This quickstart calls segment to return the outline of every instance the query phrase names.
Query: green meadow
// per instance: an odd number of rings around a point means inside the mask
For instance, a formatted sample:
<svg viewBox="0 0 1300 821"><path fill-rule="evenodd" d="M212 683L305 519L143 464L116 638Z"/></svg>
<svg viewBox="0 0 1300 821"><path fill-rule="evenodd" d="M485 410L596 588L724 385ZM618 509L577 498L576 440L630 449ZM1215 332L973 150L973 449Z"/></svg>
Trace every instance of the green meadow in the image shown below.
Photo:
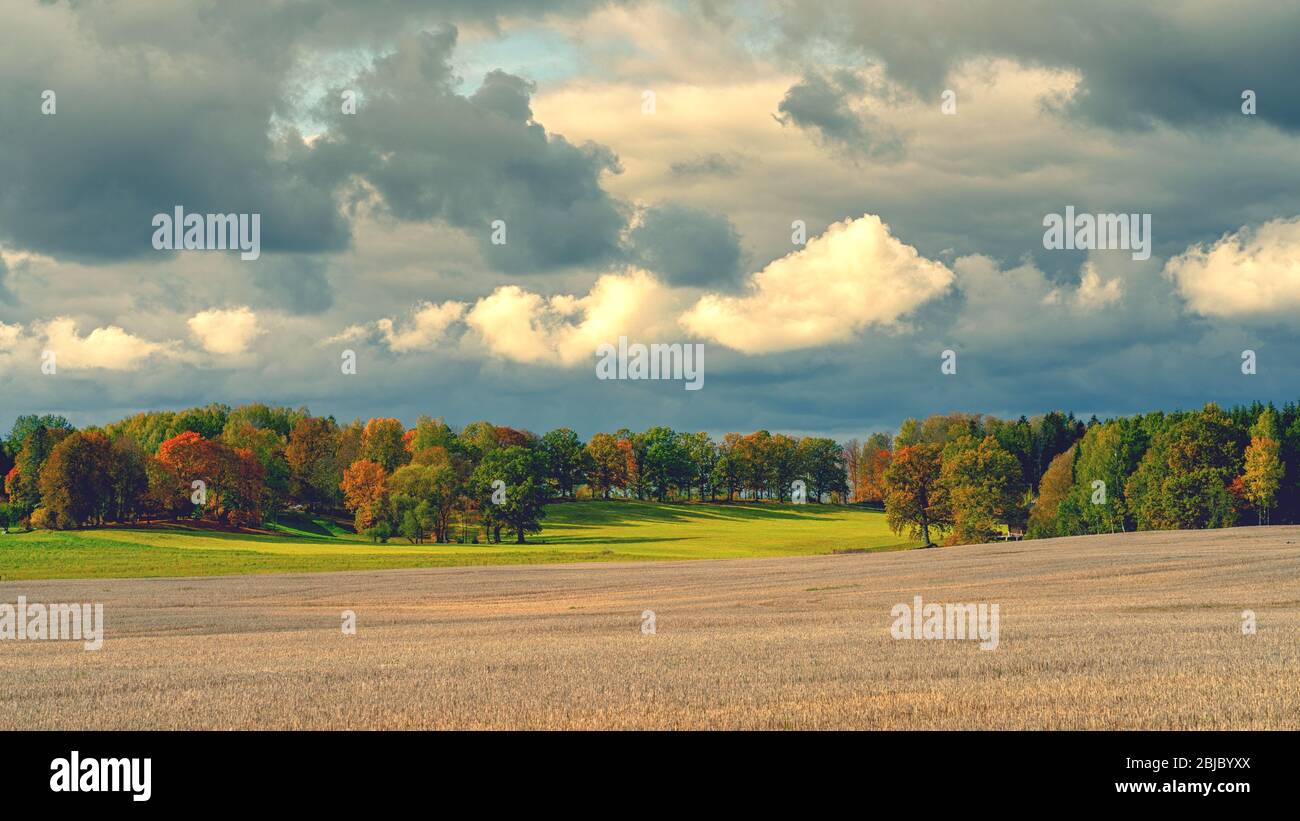
<svg viewBox="0 0 1300 821"><path fill-rule="evenodd" d="M326 519L299 518L276 526L273 533L236 533L174 526L97 528L69 531L38 531L0 535L0 580L71 578L120 578L389 569L423 567L565 562L709 559L829 554L836 551L893 550L918 546L889 532L883 513L852 507L821 505L733 504L660 504L630 501L584 501L548 505L542 533L529 536L527 544L409 544L403 538L376 545Z"/></svg>

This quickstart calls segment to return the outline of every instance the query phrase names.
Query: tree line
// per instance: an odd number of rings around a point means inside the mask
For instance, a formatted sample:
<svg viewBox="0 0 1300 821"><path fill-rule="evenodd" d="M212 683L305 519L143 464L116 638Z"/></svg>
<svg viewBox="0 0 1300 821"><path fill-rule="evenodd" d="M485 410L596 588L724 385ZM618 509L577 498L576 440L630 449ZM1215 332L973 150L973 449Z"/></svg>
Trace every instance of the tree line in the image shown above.
<svg viewBox="0 0 1300 821"><path fill-rule="evenodd" d="M936 532L950 544L988 541L1004 532L1019 531L1032 538L1143 530L1224 527L1249 522L1300 522L1300 406L1291 403L1279 408L1258 403L1224 410L1212 403L1198 411L1160 412L1085 422L1060 412L1012 421L971 414L934 415L922 421L906 420L895 437L880 435L846 445L846 462L853 500L882 503L893 528L930 542Z"/></svg>
<svg viewBox="0 0 1300 821"><path fill-rule="evenodd" d="M546 503L580 496L668 501L788 500L799 481L813 501L843 501L848 491L843 449L834 439L756 432L748 435L728 434L718 442L705 433L678 432L666 427L598 433L586 442L566 427L542 434L476 421L457 431L440 419L422 416L409 430L397 419L379 418L342 424L300 409L254 404L233 408L216 404L177 412L146 412L100 427L77 430L62 416L20 416L0 450L3 492L0 496L0 526L62 529L93 525L196 518L231 526L257 526L289 510L351 515L355 529L381 542L399 536L413 542L500 541L505 530L522 544L526 534L538 532Z"/></svg>
<svg viewBox="0 0 1300 821"><path fill-rule="evenodd" d="M809 500L882 506L894 531L951 544L986 541L1008 530L1027 532L1029 538L1144 529L1223 527L1243 521L1300 522L1300 405L1254 405L1083 421L1061 411L1011 421L978 414L953 413L905 420L898 431L842 443L826 437L793 437L764 430L714 437L662 427L593 434L586 443L567 427L541 434L478 421L457 429L426 415L409 429L391 417L344 423L299 409L256 404L141 413L104 426L77 430L61 416L20 416L0 446L0 526L57 528L195 518L231 526L256 527L292 510L351 517L355 530L381 542L397 536L413 542L501 541L503 530L519 542L540 529L546 503L583 497L679 501L789 501L801 484Z"/></svg>

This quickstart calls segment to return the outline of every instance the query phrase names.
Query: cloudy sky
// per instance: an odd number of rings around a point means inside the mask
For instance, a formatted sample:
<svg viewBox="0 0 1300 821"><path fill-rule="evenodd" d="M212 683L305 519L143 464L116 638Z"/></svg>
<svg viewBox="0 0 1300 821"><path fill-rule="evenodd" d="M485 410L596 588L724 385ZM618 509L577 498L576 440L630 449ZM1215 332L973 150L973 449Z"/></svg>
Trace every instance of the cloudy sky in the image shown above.
<svg viewBox="0 0 1300 821"><path fill-rule="evenodd" d="M481 418L541 432L566 424L582 433L658 424L717 433L758 428L844 437L896 426L903 417L960 409L1012 416L1062 408L1087 416L1300 396L1300 49L1300 7L1293 3L962 2L586 2L582 0L135 0L6 1L0 37L0 427L20 413L62 413L82 425L142 410L252 401L299 405L340 417L440 415L456 426ZM706 384L597 380L595 348L623 334L634 342L703 342ZM191 213L260 213L261 257L246 261L236 252L155 250L152 219L179 206ZM1151 214L1151 258L1136 260L1128 250L1046 250L1043 219L1070 206L1085 213ZM956 351L957 373L940 373L942 351ZM1245 349L1257 352L1257 374L1241 373ZM356 374L342 373L344 351L356 353ZM42 373L44 352L55 353L56 373Z"/></svg>

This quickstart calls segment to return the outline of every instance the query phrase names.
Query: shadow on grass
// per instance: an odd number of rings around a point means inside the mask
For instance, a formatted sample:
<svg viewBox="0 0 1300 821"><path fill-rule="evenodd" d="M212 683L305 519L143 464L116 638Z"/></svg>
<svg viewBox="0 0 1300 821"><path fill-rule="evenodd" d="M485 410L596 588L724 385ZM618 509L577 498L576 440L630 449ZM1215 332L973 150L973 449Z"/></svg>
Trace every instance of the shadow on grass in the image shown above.
<svg viewBox="0 0 1300 821"><path fill-rule="evenodd" d="M213 540L246 543L282 544L292 542L326 545L340 545L369 544L368 540L356 538L343 538L331 535L323 536L286 530L276 531L235 531L179 526L175 522L141 527L118 526L109 528L91 528L58 532L61 536L51 537L34 536L29 539L30 543L42 542L51 544L68 545L72 542L98 540L104 543L128 544L119 540L103 538L101 534L118 533L138 537L137 545L141 547L160 548L168 546L150 541L149 536L184 537L199 537ZM65 534L79 538L62 538Z"/></svg>
<svg viewBox="0 0 1300 821"><path fill-rule="evenodd" d="M704 520L753 521L775 521L812 520L852 509L839 506L745 503L657 503L630 500L614 502L583 502L564 506L553 519L554 523L566 527L593 527L643 522L666 523L683 523Z"/></svg>
<svg viewBox="0 0 1300 821"><path fill-rule="evenodd" d="M815 504L801 505L747 502L717 503L662 503L634 500L604 501L566 502L549 506L549 516L542 520L543 531L540 535L546 544L626 544L692 540L695 536L601 536L565 535L564 531L578 531L645 524L688 524L712 521L750 522L813 521L859 508ZM58 535L28 534L22 541L54 547L71 547L75 543L125 544L118 540L96 538L99 534L111 532L138 535L140 547L159 548L167 546L152 542L148 536L173 537L201 537L215 541L270 545L291 542L324 546L369 545L370 541L351 533L334 531L316 517L287 514L268 529L245 529L218 526L206 522L174 521L62 531Z"/></svg>
<svg viewBox="0 0 1300 821"><path fill-rule="evenodd" d="M312 535L324 537L333 537L337 534L327 527L324 519L302 513L288 512L279 514L275 523L268 528L274 531L287 532L294 535Z"/></svg>
<svg viewBox="0 0 1300 821"><path fill-rule="evenodd" d="M692 541L700 538L691 536L677 537L654 537L580 536L547 535L543 531L542 538L537 541L531 541L525 544L532 544L556 546L591 544L614 545L628 545L644 543L664 543L669 542Z"/></svg>

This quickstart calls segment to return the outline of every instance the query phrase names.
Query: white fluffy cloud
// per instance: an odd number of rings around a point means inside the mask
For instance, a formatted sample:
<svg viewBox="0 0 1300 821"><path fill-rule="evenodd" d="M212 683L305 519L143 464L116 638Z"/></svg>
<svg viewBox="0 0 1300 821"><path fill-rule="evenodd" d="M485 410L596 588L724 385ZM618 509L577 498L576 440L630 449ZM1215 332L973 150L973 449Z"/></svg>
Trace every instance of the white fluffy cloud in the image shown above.
<svg viewBox="0 0 1300 821"><path fill-rule="evenodd" d="M21 335L22 327L20 324L7 324L0 321L0 352L11 350L16 347Z"/></svg>
<svg viewBox="0 0 1300 821"><path fill-rule="evenodd" d="M448 301L440 304L425 302L418 305L410 322L399 329L390 318L379 319L376 324L390 350L399 353L431 349L442 339L451 325L462 317L466 307L462 302ZM346 330L340 336L345 337L356 332L355 326Z"/></svg>
<svg viewBox="0 0 1300 821"><path fill-rule="evenodd" d="M955 274L941 263L925 259L914 248L896 240L878 216L869 215L836 223L801 249L774 261L752 277L750 294L742 297L707 295L682 317L682 324L694 334L750 354L807 348L849 341L856 332L870 325L893 326L918 306L950 290Z"/></svg>
<svg viewBox="0 0 1300 821"><path fill-rule="evenodd" d="M207 352L219 355L236 355L244 353L253 340L263 332L259 325L257 315L247 306L227 310L219 309L204 310L187 320L190 330Z"/></svg>
<svg viewBox="0 0 1300 821"><path fill-rule="evenodd" d="M492 355L521 362L570 366L594 359L596 349L603 342L616 342L619 336L627 336L635 341L670 341L669 336L679 335L672 321L679 303L677 296L646 271L631 269L624 273L606 274L600 278L586 296L558 295L547 298L515 286L504 286L478 301L467 317L467 322Z"/></svg>
<svg viewBox="0 0 1300 821"><path fill-rule="evenodd" d="M369 332L366 326L358 324L354 324L346 328L338 334L327 338L320 344L330 344L359 341L369 336Z"/></svg>
<svg viewBox="0 0 1300 821"><path fill-rule="evenodd" d="M158 343L130 334L120 327L111 325L94 329L85 337L78 336L76 320L61 316L44 323L39 329L45 338L45 349L54 352L58 369L101 369L119 371L136 370L151 357L157 355L174 356L177 350L177 342Z"/></svg>
<svg viewBox="0 0 1300 821"><path fill-rule="evenodd" d="M1075 304L1084 311L1092 311L1118 303L1123 293L1123 281L1117 277L1104 281L1095 266L1090 263L1084 266L1079 287L1074 296Z"/></svg>
<svg viewBox="0 0 1300 821"><path fill-rule="evenodd" d="M1300 216L1289 220L1272 220L1253 230L1248 228L1226 235L1207 248L1199 244L1191 247L1168 262L1165 270L1192 311L1205 316L1236 318L1292 312L1300 307Z"/></svg>

